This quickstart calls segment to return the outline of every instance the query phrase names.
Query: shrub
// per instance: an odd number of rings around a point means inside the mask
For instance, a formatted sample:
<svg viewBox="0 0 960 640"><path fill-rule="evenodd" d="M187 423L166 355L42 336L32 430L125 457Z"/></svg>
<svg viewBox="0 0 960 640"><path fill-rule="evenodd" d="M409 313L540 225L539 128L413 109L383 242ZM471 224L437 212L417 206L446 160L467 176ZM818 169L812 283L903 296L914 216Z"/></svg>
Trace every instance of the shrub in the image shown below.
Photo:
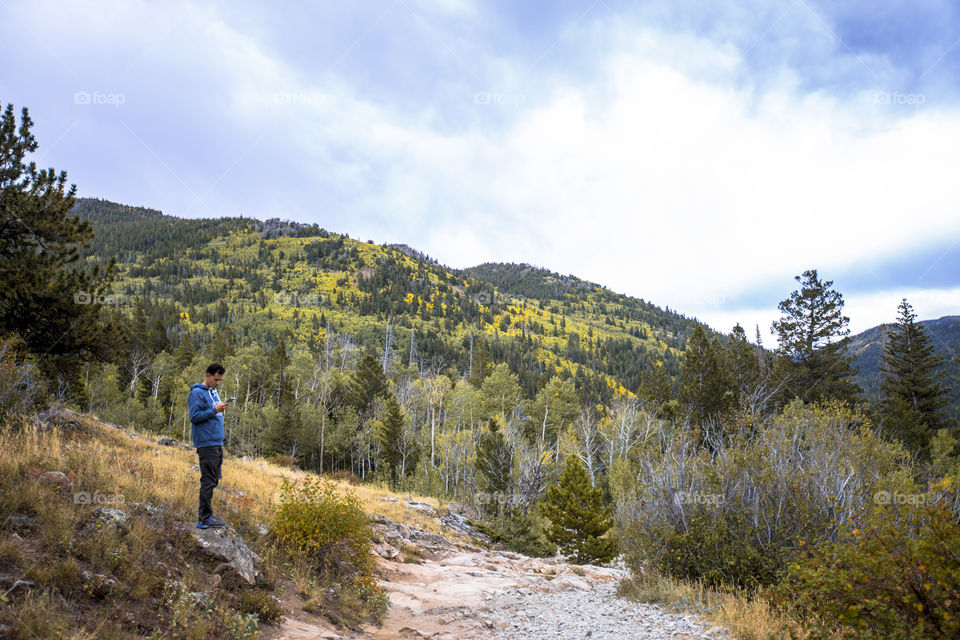
<svg viewBox="0 0 960 640"><path fill-rule="evenodd" d="M252 614L256 615L258 620L270 624L278 623L284 618L284 612L282 607L275 597L264 591L259 589L246 589L241 594L239 598L239 609L242 614Z"/></svg>
<svg viewBox="0 0 960 640"><path fill-rule="evenodd" d="M803 621L811 638L841 637L862 640L889 638L904 640L946 640L960 637L960 528L949 505L931 494L918 494L937 504L878 505L849 523L841 538L813 549L791 564L786 578L778 590L784 607Z"/></svg>
<svg viewBox="0 0 960 640"><path fill-rule="evenodd" d="M372 581L373 563L371 552L371 535L368 518L354 495L338 493L333 483L317 478L310 478L297 486L285 480L281 492L280 504L271 523L271 532L283 548L306 555L313 563L320 577L352 581Z"/></svg>
<svg viewBox="0 0 960 640"><path fill-rule="evenodd" d="M705 581L708 586L731 585L749 588L776 583L796 550L833 539L846 522L872 501L873 493L880 488L901 488L911 485L909 459L901 447L878 438L862 415L838 404L806 406L796 401L779 414L707 452L686 435L680 435L660 450L643 456L635 492L620 497L617 508L622 546L636 573L655 570L676 578Z"/></svg>

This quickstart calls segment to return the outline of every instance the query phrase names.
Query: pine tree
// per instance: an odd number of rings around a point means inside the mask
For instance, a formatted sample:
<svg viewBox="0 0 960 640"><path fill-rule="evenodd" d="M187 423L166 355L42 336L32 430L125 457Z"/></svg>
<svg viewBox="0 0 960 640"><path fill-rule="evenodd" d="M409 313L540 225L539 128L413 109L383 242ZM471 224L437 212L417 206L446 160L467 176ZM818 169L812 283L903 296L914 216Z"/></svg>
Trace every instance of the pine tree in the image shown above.
<svg viewBox="0 0 960 640"><path fill-rule="evenodd" d="M928 457L930 436L938 430L952 425L942 411L947 406L949 389L943 387L940 382L946 372L936 370L943 364L943 359L935 353L933 344L924 327L916 323L916 315L908 301L904 298L899 306L897 324L889 334L882 356L883 363L880 368L885 375L881 383L884 421L898 438L911 450L923 457Z"/></svg>
<svg viewBox="0 0 960 640"><path fill-rule="evenodd" d="M186 334L180 341L174 354L174 358L179 371L183 371L192 364L196 354L195 348L192 340L189 334Z"/></svg>
<svg viewBox="0 0 960 640"><path fill-rule="evenodd" d="M388 390L385 395L384 411L382 419L376 426L375 435L381 447L381 454L383 462L388 466L392 483L395 487L402 470L409 473L415 467L415 462L411 463L411 459L414 447L409 446L404 441L405 415L394 393Z"/></svg>
<svg viewBox="0 0 960 640"><path fill-rule="evenodd" d="M832 288L833 281L820 281L816 270L808 270L795 278L802 288L791 293L790 297L780 302L779 309L784 316L772 325L778 337L776 375L788 396L780 399L784 401L796 396L807 402L835 399L855 404L863 391L852 379L858 369L852 364L852 357L846 354L849 318L843 315L843 296Z"/></svg>
<svg viewBox="0 0 960 640"><path fill-rule="evenodd" d="M616 546L613 540L601 537L612 527L611 508L602 504L602 489L591 487L588 473L576 456L568 456L558 484L548 487L545 500L539 504L541 512L550 522L546 532L547 539L558 546L561 552L571 561L579 564L609 562L616 554Z"/></svg>
<svg viewBox="0 0 960 640"><path fill-rule="evenodd" d="M104 326L100 319L101 303L108 294L113 262L103 272L98 268L87 270L80 260L79 247L89 245L94 233L89 221L71 214L75 201L76 186L66 189L66 172L56 174L52 168L38 171L35 163L25 159L39 147L31 131L33 123L24 107L18 128L12 104L8 104L0 120L0 283L0 337L18 335L25 350L38 356L42 372L59 377L77 392L82 385L78 377L83 360L106 359L113 356L118 336L115 328Z"/></svg>
<svg viewBox="0 0 960 640"><path fill-rule="evenodd" d="M490 419L486 431L482 432L478 439L476 457L476 468L486 491L498 498L487 503L488 509L495 515L499 515L499 497L507 498L510 494L512 478L513 454L504 437L499 425L495 419Z"/></svg>
<svg viewBox="0 0 960 640"><path fill-rule="evenodd" d="M761 377L759 364L755 347L749 344L745 331L741 325L737 324L733 329L727 347L727 360L729 364L734 392L738 398L749 395L756 387L760 383Z"/></svg>
<svg viewBox="0 0 960 640"><path fill-rule="evenodd" d="M680 392L680 400L688 408L692 421L696 424L707 422L715 422L733 406L733 397L731 386L723 360L723 349L716 338L712 344L701 325L697 325L686 345L682 370L682 384Z"/></svg>
<svg viewBox="0 0 960 640"><path fill-rule="evenodd" d="M383 372L382 366L376 356L366 350L361 357L351 380L349 395L350 404L355 408L362 420L370 416L375 400L383 395L388 390L386 377Z"/></svg>
<svg viewBox="0 0 960 640"><path fill-rule="evenodd" d="M643 399L651 401L661 405L673 399L673 389L672 382L663 365L661 364L656 364L649 369L643 372L640 392L639 394Z"/></svg>
<svg viewBox="0 0 960 640"><path fill-rule="evenodd" d="M234 353L234 343L232 333L223 327L218 327L211 341L205 350L204 354L209 361L221 363Z"/></svg>
<svg viewBox="0 0 960 640"><path fill-rule="evenodd" d="M272 393L278 413L278 419L270 424L265 435L265 443L268 450L295 458L304 436L302 420L295 400L290 372L290 359L283 340L280 340L270 355L269 362L273 374Z"/></svg>
<svg viewBox="0 0 960 640"><path fill-rule="evenodd" d="M149 335L149 346L154 355L164 351L170 351L171 345L167 335L166 327L160 317L156 317L151 327Z"/></svg>

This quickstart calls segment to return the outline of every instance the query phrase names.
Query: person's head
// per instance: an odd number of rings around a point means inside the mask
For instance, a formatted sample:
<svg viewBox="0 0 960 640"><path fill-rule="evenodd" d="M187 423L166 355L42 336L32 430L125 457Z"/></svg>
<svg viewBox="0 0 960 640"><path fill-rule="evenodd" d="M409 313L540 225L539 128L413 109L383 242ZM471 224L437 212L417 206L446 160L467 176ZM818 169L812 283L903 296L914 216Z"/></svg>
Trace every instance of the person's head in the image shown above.
<svg viewBox="0 0 960 640"><path fill-rule="evenodd" d="M207 367L204 383L207 387L214 389L218 387L222 381L225 370L223 366L217 363L214 363Z"/></svg>

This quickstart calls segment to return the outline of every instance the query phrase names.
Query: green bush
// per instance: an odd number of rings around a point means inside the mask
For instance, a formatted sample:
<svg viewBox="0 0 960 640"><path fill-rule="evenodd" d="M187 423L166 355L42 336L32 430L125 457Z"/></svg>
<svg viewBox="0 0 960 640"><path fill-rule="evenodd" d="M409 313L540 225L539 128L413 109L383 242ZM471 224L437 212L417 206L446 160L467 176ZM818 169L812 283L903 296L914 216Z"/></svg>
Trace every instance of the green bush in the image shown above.
<svg viewBox="0 0 960 640"><path fill-rule="evenodd" d="M371 532L368 518L354 495L338 493L334 482L314 477L297 486L285 481L281 493L280 504L271 523L271 533L282 548L294 556L295 564L308 563L313 594L305 608L325 615L336 624L357 628L365 620L382 621L390 601L378 584L374 573L375 563L371 550Z"/></svg>
<svg viewBox="0 0 960 640"><path fill-rule="evenodd" d="M943 500L935 504L878 505L850 522L839 540L816 547L791 564L786 578L778 590L783 606L806 624L810 639L839 637L860 640L886 639L905 640L951 640L960 637L960 531L955 514ZM935 501L933 494L912 494L916 502Z"/></svg>
<svg viewBox="0 0 960 640"><path fill-rule="evenodd" d="M655 570L675 578L704 581L708 586L735 586L747 588L776 584L796 551L835 539L843 525L873 501L873 494L881 488L904 490L912 484L909 458L899 445L888 443L874 433L864 416L839 404L820 405L789 404L783 412L742 432L732 434L729 441L708 452L687 434L680 434L661 450L641 455L634 493L618 491L617 518L622 549L636 573Z"/></svg>
<svg viewBox="0 0 960 640"><path fill-rule="evenodd" d="M365 583L375 583L371 550L371 533L368 519L355 496L338 493L333 483L317 478L311 478L297 486L285 480L281 491L280 504L271 523L271 533L283 549L308 556L320 578Z"/></svg>

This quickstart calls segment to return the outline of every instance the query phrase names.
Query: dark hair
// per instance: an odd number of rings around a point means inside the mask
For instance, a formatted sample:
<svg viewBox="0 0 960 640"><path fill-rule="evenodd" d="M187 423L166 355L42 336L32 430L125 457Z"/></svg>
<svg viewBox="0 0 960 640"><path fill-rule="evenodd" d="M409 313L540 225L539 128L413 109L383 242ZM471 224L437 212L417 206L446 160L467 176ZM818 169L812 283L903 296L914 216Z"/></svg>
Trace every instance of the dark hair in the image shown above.
<svg viewBox="0 0 960 640"><path fill-rule="evenodd" d="M217 363L213 363L206 368L206 373L211 376L219 374L225 374L225 369L222 365Z"/></svg>

